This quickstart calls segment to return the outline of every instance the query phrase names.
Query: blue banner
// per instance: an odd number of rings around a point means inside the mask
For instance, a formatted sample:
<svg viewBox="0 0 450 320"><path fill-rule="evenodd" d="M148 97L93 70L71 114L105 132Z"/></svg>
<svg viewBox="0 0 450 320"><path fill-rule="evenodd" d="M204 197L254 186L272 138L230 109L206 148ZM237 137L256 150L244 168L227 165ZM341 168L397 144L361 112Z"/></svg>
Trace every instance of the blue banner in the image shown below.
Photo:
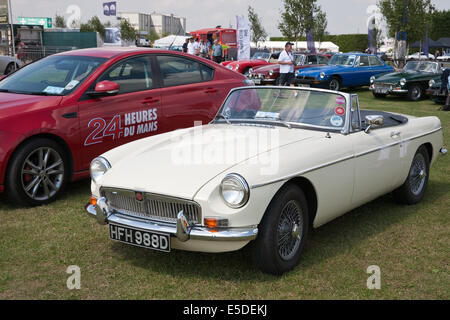
<svg viewBox="0 0 450 320"><path fill-rule="evenodd" d="M307 32L306 36L307 42L307 47L309 52L312 53L316 53L314 38L312 33L311 32Z"/></svg>
<svg viewBox="0 0 450 320"><path fill-rule="evenodd" d="M116 2L106 2L108 3L103 3L103 11L105 16L116 16L116 11L117 13L116 6Z"/></svg>

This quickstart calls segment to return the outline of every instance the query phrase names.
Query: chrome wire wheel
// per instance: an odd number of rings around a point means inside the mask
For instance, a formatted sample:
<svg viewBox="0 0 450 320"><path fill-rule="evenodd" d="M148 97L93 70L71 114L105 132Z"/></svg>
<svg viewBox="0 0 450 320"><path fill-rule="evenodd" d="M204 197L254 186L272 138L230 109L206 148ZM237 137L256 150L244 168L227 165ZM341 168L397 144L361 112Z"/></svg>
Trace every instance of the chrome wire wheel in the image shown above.
<svg viewBox="0 0 450 320"><path fill-rule="evenodd" d="M292 259L298 251L301 241L303 233L303 229L304 225L303 220L301 207L299 205L296 200L290 200L283 208L279 220L277 234L277 240L278 252L281 258L286 261Z"/></svg>
<svg viewBox="0 0 450 320"><path fill-rule="evenodd" d="M23 189L30 198L37 201L44 201L53 197L61 188L64 178L64 163L60 154L52 148L48 147L41 147L30 152L23 163L21 173L21 180Z"/></svg>
<svg viewBox="0 0 450 320"><path fill-rule="evenodd" d="M426 180L427 175L426 162L423 155L421 153L417 153L415 157L412 164L410 171L411 190L412 194L416 195L416 196L420 194L422 191L424 187Z"/></svg>

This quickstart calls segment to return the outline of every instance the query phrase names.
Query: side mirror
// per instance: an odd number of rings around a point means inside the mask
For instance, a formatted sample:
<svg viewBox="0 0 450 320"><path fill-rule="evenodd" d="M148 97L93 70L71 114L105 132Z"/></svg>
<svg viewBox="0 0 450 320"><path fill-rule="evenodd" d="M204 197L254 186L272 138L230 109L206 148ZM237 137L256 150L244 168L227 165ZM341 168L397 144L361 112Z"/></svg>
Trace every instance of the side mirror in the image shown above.
<svg viewBox="0 0 450 320"><path fill-rule="evenodd" d="M105 80L97 83L94 90L87 93L88 95L98 97L108 96L112 96L118 94L120 88L118 84L114 82Z"/></svg>
<svg viewBox="0 0 450 320"><path fill-rule="evenodd" d="M367 126L365 130L366 135L367 134L369 133L371 129L378 127L382 127L384 122L384 117L381 115L369 115L365 117L365 122Z"/></svg>

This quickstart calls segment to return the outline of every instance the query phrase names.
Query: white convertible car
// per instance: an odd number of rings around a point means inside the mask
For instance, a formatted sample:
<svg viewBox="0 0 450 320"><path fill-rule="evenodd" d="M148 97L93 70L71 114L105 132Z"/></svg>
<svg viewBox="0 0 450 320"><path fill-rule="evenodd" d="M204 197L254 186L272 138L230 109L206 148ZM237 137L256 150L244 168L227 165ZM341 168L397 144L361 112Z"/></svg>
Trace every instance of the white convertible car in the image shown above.
<svg viewBox="0 0 450 320"><path fill-rule="evenodd" d="M397 200L406 204L415 204L423 198L426 190L430 167L440 153L446 154L440 120L436 117L415 117L379 111L360 110L357 95L319 89L268 87L246 87L232 90L212 123L143 139L118 147L93 160L91 165L92 197L85 210L101 224L109 224L110 239L129 244L167 252L173 249L207 252L224 252L238 250L252 242L253 260L256 266L266 273L281 274L294 268L298 263L307 238L309 226L316 228L355 208L391 191Z"/></svg>

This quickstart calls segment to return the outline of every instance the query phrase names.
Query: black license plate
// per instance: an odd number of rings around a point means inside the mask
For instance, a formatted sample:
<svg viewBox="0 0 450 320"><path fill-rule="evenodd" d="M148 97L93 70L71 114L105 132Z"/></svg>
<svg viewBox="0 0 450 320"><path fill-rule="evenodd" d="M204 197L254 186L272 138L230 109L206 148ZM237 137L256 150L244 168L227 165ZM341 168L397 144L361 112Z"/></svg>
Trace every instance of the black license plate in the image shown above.
<svg viewBox="0 0 450 320"><path fill-rule="evenodd" d="M162 233L152 232L122 226L111 224L109 224L109 228L110 238L113 240L149 249L167 252L170 252L170 235Z"/></svg>

